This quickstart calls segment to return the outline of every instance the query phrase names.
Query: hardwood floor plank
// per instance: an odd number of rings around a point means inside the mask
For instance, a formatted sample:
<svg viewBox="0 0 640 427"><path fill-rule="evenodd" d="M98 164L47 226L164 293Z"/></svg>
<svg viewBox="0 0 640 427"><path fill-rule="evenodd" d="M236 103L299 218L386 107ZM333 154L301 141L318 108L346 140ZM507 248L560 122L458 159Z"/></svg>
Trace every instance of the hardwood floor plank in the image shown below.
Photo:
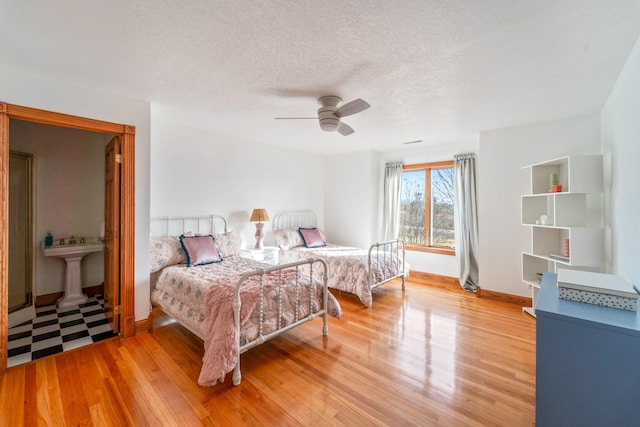
<svg viewBox="0 0 640 427"><path fill-rule="evenodd" d="M137 337L150 354L153 359L157 361L158 365L169 379L180 391L187 401L191 408L198 417L203 425L215 425L215 422L210 418L210 414L201 402L207 397L206 389L197 385L193 378L189 378L185 373L156 341L152 334L142 334Z"/></svg>
<svg viewBox="0 0 640 427"><path fill-rule="evenodd" d="M163 401L162 396L157 394L153 386L145 376L144 367L138 364L126 347L120 347L119 350L122 356L122 370L124 379L134 395L134 404L143 406L143 412L149 424L153 425L180 426L181 424L174 418L172 408L171 411Z"/></svg>
<svg viewBox="0 0 640 427"><path fill-rule="evenodd" d="M200 421L182 392L175 385L172 380L160 367L156 360L147 349L143 342L139 339L133 340L123 340L123 346L121 352L126 351L126 355L131 358L131 363L137 367L137 371L144 376L144 381L140 381L145 385L145 391L148 392L153 400L158 399L172 402L171 410L167 417L175 420L176 424L180 426L189 425L197 425ZM147 383L150 388L147 388Z"/></svg>
<svg viewBox="0 0 640 427"><path fill-rule="evenodd" d="M397 281L375 290L373 308L364 307L353 295L340 292L337 296L343 308L343 319L329 318L329 336L322 336L322 319L313 320L241 355L242 383L235 387L228 373L224 382L213 387L200 387L197 383L203 355L203 342L160 312L154 310L155 325L152 332L126 338L119 337L8 369L0 379L0 425L116 425L120 426L193 425L221 426L234 425L273 426L344 425L530 426L535 424L535 320L522 312L519 306L483 299L449 286L432 286L410 279L404 292Z"/></svg>
<svg viewBox="0 0 640 427"><path fill-rule="evenodd" d="M271 346L247 364L247 378L263 395L268 396L271 401L281 409L282 413L281 417L287 414L298 423L302 425L331 425L332 416L337 412L335 408L325 405L320 408L315 404L318 391L322 387L315 378L311 377L295 360L291 354L279 352L275 345ZM290 402L295 399L296 407L292 410ZM264 369L271 366L273 369Z"/></svg>
<svg viewBox="0 0 640 427"><path fill-rule="evenodd" d="M38 424L51 425L65 425L64 418L64 411L60 391L60 385L56 365L55 357L45 357L36 361L36 377L37 397L38 419Z"/></svg>
<svg viewBox="0 0 640 427"><path fill-rule="evenodd" d="M98 367L104 364L107 369L99 369L102 384L98 398L99 403L95 414L100 417L107 416L115 421L112 425L150 426L145 416L144 411L145 406L139 403L125 380L120 367L124 363L120 360L118 349L121 342L120 337L99 343L94 348L90 348L86 350L94 350L94 359Z"/></svg>
<svg viewBox="0 0 640 427"><path fill-rule="evenodd" d="M66 425L75 425L82 426L91 425L91 416L85 393L83 386L83 378L76 374L76 369L77 365L73 353L69 353L60 357L56 358L56 366L59 378L63 378L64 387L60 387L60 392L64 416Z"/></svg>
<svg viewBox="0 0 640 427"><path fill-rule="evenodd" d="M0 414L6 414L6 421L4 418L1 425L12 426L21 426L25 425L25 412L22 405L23 397L26 393L25 385L26 377L25 369L21 367L14 372L8 372L1 378L0 391Z"/></svg>
<svg viewBox="0 0 640 427"><path fill-rule="evenodd" d="M22 398L22 402L24 414L24 426L32 426L37 425L38 416L37 401L36 374L36 367L34 363L24 365L24 379L25 387L23 396L16 395L16 397ZM0 413L2 413L1 409Z"/></svg>
<svg viewBox="0 0 640 427"><path fill-rule="evenodd" d="M82 389L86 399L92 421L94 425L133 425L132 420L127 417L119 393L114 393L110 392L111 388L110 382L112 380L101 353L90 347L91 348L81 348L72 352L77 372L78 377L82 379Z"/></svg>

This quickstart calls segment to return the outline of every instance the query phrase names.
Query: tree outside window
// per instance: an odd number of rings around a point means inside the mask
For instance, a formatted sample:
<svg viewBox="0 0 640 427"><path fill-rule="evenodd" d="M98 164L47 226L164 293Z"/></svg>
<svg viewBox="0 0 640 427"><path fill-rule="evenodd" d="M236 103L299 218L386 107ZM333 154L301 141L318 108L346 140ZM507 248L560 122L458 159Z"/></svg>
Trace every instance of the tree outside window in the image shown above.
<svg viewBox="0 0 640 427"><path fill-rule="evenodd" d="M454 211L453 161L413 165L405 165L403 173L400 213L400 237L405 240L408 249L454 254L455 243L454 232Z"/></svg>

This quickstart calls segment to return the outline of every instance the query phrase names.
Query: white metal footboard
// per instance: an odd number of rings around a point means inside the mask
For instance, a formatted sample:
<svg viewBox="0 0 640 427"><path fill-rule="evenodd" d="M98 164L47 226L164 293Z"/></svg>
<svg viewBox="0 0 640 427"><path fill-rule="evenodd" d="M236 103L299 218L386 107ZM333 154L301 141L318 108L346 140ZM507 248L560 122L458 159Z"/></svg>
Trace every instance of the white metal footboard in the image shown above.
<svg viewBox="0 0 640 427"><path fill-rule="evenodd" d="M406 266L405 261L405 242L401 239L387 241L376 243L369 248L368 257L368 276L369 287L370 291L398 277L402 277L402 289L405 289ZM386 266L391 265L396 268L391 268L388 272L386 268L380 268L380 266ZM379 267L377 270L374 265Z"/></svg>
<svg viewBox="0 0 640 427"><path fill-rule="evenodd" d="M243 275L236 283L233 304L234 319L236 330L240 332L240 310L242 302L240 296L240 290L245 281L254 276L259 276L260 283L259 290L260 295L255 309L258 313L259 323L259 330L257 338L244 344L240 345L238 357L233 375L233 384L237 385L241 382L240 361L240 354L273 338L301 324L314 319L321 315L323 319L323 335L328 335L328 298L329 292L327 284L327 265L322 259L309 259L301 261L278 265L273 267L256 270ZM277 293L280 297L283 287L292 285L285 282L282 272L293 268L296 272L295 287L295 296L293 321L286 325L282 324L283 312L282 299L278 297L277 321L275 330L263 335L265 297L263 283L265 273L280 272L277 285ZM323 288L322 306L313 313L311 290L307 300L303 300L299 293L301 277L308 276L312 284L314 280L321 280ZM303 316L300 309L305 306L307 314Z"/></svg>

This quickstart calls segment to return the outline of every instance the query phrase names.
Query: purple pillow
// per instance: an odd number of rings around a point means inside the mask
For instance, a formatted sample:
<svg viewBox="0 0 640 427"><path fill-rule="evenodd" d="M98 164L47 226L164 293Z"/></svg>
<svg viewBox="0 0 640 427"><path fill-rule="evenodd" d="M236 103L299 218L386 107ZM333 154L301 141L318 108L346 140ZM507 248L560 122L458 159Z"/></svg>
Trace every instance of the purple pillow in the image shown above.
<svg viewBox="0 0 640 427"><path fill-rule="evenodd" d="M184 234L180 236L180 242L186 254L187 260L187 267L210 264L223 261L216 247L214 238L212 235L200 236L185 236Z"/></svg>
<svg viewBox="0 0 640 427"><path fill-rule="evenodd" d="M304 228L300 227L299 231L307 248L311 248L320 247L326 246L326 243L322 236L320 232L317 228Z"/></svg>

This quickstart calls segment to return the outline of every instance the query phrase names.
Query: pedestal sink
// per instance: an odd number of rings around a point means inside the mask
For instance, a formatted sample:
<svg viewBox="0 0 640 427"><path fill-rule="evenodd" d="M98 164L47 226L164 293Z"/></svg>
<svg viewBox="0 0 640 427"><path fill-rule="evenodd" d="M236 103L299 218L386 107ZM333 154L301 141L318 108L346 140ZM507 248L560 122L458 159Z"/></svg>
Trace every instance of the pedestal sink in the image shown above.
<svg viewBox="0 0 640 427"><path fill-rule="evenodd" d="M81 261L83 257L91 253L103 251L105 245L101 242L97 241L84 244L72 245L56 245L48 247L43 247L43 252L45 256L51 256L64 259L66 264L64 286L64 296L57 301L58 307L62 308L81 304L86 302L89 297L82 293L81 278Z"/></svg>

